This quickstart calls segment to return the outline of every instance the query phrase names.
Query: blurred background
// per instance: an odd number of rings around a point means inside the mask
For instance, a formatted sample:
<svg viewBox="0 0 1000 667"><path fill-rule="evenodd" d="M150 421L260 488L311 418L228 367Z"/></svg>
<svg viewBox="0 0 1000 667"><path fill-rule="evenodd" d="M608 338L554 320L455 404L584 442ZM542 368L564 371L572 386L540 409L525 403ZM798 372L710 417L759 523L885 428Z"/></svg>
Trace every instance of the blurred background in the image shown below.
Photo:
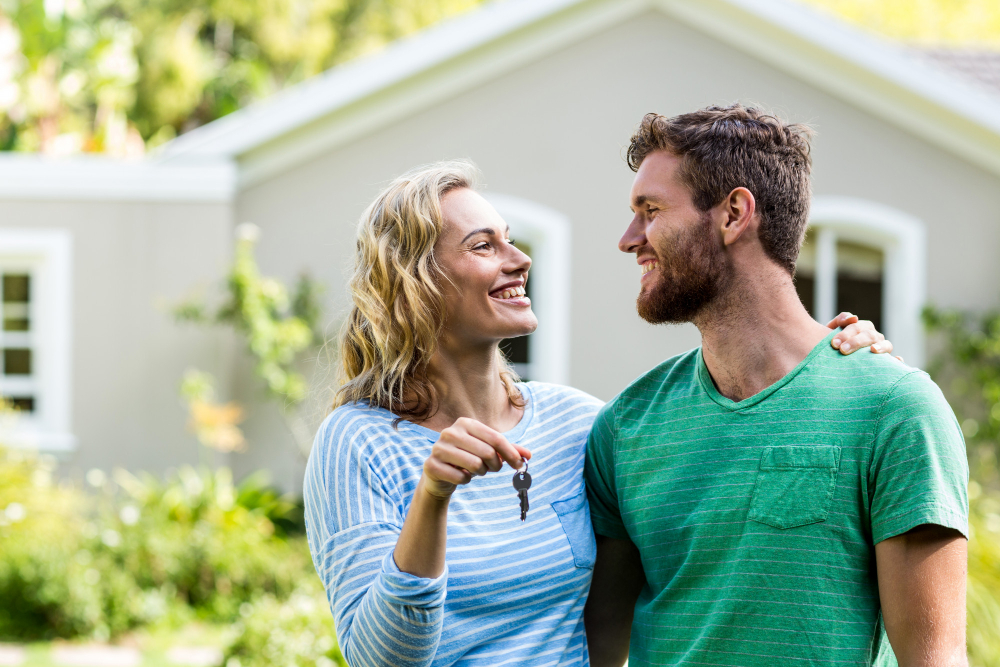
<svg viewBox="0 0 1000 667"><path fill-rule="evenodd" d="M331 398L337 359L335 336L349 304L345 287L359 214L386 182L412 166L445 158L470 157L484 170L484 190L533 260L530 292L541 326L533 336L507 342L506 351L524 378L572 384L606 401L658 361L699 344L693 327L651 328L633 312L638 271L617 249L632 175L621 158L631 132L645 112L680 113L712 104L755 103L814 128L814 205L795 283L807 308L822 322L845 309L875 322L910 364L931 371L953 405L967 440L972 471L968 646L973 666L1000 666L1000 208L1000 3L995 0L11 0L0 0L0 397L0 665L190 665L238 667L342 665L328 607L305 548L299 493L306 456Z"/></svg>

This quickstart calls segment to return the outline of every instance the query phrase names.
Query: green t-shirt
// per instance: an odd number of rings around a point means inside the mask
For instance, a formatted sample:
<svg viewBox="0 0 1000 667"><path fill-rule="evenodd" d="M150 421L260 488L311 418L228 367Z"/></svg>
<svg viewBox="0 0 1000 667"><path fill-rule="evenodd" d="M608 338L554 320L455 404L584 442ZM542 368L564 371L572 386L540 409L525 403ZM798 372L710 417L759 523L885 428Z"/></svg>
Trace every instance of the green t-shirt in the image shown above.
<svg viewBox="0 0 1000 667"><path fill-rule="evenodd" d="M895 663L881 622L874 544L924 524L939 524L967 534L967 463L963 438L951 409L930 377L887 356L860 352L846 358L828 345L833 333L783 379L754 396L736 403L718 393L698 349L667 360L628 387L599 413L588 442L586 473L594 529L598 535L631 540L640 552L647 583L636 603L629 657L631 667L646 665L862 665Z"/></svg>

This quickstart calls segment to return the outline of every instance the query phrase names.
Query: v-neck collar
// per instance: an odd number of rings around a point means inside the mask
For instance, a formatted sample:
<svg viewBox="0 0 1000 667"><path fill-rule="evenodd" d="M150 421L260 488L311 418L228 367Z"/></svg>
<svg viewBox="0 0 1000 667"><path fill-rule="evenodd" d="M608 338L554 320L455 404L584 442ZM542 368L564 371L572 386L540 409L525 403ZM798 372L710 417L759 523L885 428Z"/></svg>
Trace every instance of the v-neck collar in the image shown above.
<svg viewBox="0 0 1000 667"><path fill-rule="evenodd" d="M741 401L734 401L722 395L718 391L705 363L703 355L703 348L699 347L697 353L697 368L698 378L704 390L713 401L725 409L732 411L739 411L755 406L779 390L793 379L823 350L827 347L834 336L841 329L835 329L812 349L808 355L783 377L763 390Z"/></svg>

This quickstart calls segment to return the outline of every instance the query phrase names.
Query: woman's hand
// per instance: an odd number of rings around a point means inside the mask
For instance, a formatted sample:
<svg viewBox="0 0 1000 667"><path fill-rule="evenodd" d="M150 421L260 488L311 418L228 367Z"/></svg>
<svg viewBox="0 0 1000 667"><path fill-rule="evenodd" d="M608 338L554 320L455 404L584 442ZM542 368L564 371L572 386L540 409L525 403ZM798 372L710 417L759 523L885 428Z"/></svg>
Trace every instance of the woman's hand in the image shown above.
<svg viewBox="0 0 1000 667"><path fill-rule="evenodd" d="M473 477L499 471L505 461L515 469L520 469L524 464L524 460L532 457L528 449L510 443L497 431L472 418L460 418L451 426L443 430L424 465L423 486L425 492L439 499L448 499L457 486L469 483Z"/></svg>
<svg viewBox="0 0 1000 667"><path fill-rule="evenodd" d="M845 355L850 354L859 349L871 345L871 353L891 353L893 345L884 335L877 331L871 321L860 321L857 316L843 311L826 325L832 330L839 327L844 330L832 339L831 345ZM896 356L899 361L903 361L902 357Z"/></svg>

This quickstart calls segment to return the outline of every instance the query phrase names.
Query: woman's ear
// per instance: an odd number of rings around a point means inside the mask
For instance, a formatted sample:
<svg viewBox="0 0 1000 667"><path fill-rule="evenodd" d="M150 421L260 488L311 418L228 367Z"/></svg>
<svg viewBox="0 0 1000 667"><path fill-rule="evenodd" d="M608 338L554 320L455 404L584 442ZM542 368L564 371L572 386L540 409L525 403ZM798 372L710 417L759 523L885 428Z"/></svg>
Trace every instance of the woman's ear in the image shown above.
<svg viewBox="0 0 1000 667"><path fill-rule="evenodd" d="M752 193L746 188L738 187L731 192L723 203L726 218L722 228L724 245L731 245L737 242L743 235L753 222L755 210L755 199Z"/></svg>

